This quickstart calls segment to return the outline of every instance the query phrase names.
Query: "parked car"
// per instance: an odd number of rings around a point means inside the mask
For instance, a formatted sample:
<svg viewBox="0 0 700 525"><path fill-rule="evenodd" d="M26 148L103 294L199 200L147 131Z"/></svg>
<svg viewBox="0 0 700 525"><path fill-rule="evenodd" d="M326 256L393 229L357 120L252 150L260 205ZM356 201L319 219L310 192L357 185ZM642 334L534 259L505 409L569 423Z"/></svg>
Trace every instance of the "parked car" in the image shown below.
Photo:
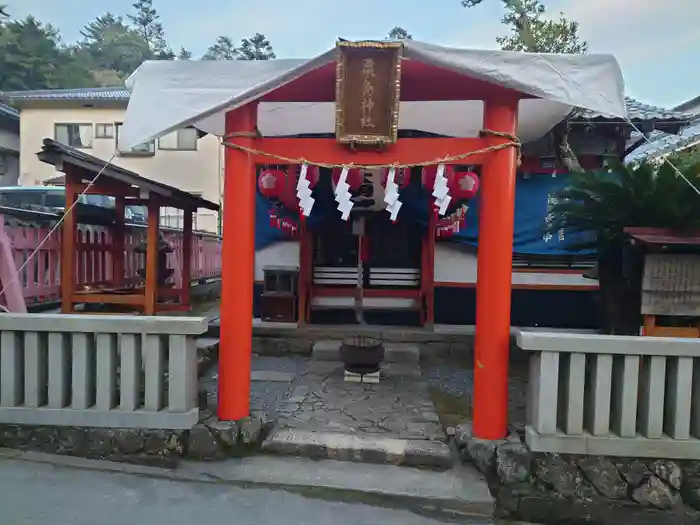
<svg viewBox="0 0 700 525"><path fill-rule="evenodd" d="M19 186L15 187L0 187L0 206L56 212L61 213L65 208L65 189L60 186L46 186L24 187ZM116 218L114 214L115 204L114 197L84 194L79 197L76 209L81 222L97 222L102 223L106 220L111 222ZM130 223L146 224L147 212L145 206L127 206L125 210L125 220Z"/></svg>

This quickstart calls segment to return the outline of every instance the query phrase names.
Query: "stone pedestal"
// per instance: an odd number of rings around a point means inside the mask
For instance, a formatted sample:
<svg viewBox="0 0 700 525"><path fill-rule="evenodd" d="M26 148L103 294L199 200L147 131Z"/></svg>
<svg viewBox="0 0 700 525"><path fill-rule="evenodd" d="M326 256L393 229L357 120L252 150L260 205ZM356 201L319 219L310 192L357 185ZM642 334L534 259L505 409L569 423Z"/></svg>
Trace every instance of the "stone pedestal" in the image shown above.
<svg viewBox="0 0 700 525"><path fill-rule="evenodd" d="M346 370L344 373L344 381L349 382L356 383L375 384L379 384L380 380L380 370L373 373L365 374L357 374Z"/></svg>

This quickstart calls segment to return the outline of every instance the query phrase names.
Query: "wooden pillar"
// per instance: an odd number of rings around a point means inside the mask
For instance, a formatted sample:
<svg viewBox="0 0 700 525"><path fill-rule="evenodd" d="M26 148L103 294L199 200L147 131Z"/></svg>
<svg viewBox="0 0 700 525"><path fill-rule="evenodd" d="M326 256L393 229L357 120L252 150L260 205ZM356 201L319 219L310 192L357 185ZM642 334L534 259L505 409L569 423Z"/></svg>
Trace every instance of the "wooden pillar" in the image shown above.
<svg viewBox="0 0 700 525"><path fill-rule="evenodd" d="M308 304L313 272L313 243L312 234L309 228L305 217L301 217L299 229L299 266L298 289L298 322L300 326L308 323L309 304Z"/></svg>
<svg viewBox="0 0 700 525"><path fill-rule="evenodd" d="M123 286L125 275L125 198L122 196L115 196L115 209L117 217L112 234L112 286L118 288Z"/></svg>
<svg viewBox="0 0 700 525"><path fill-rule="evenodd" d="M190 306L190 301L192 265L192 244L193 210L185 207L184 211L182 246L182 274L180 296L180 303L186 306Z"/></svg>
<svg viewBox="0 0 700 525"><path fill-rule="evenodd" d="M148 213L147 224L147 241L145 262L146 268L144 314L148 316L155 316L158 293L158 252L160 207L157 201L149 199L147 206Z"/></svg>
<svg viewBox="0 0 700 525"><path fill-rule="evenodd" d="M507 433L508 389L512 263L515 195L516 154L515 148L506 148L490 154L484 164L481 180L481 194L478 241L478 263L476 309L476 326L474 396L474 436L484 439L504 439ZM515 134L517 125L518 99L484 100L484 129ZM509 139L492 137L490 144L503 143Z"/></svg>
<svg viewBox="0 0 700 525"><path fill-rule="evenodd" d="M434 287L436 228L437 220L432 200L430 198L429 203L427 229L422 248L422 266L421 270L422 290L425 303L425 310L424 325L430 327L434 327L435 285Z"/></svg>
<svg viewBox="0 0 700 525"><path fill-rule="evenodd" d="M65 181L65 216L63 222L61 244L61 311L66 314L73 313L73 296L76 286L76 262L77 240L77 214L74 207L77 199L76 185L78 181L70 166L66 164Z"/></svg>
<svg viewBox="0 0 700 525"><path fill-rule="evenodd" d="M221 420L239 420L249 415L250 382L252 343L252 324L255 248L255 203L256 183L254 159L252 155L232 148L225 148L225 166L222 247L222 285L218 389L219 393L218 415ZM226 114L226 134L238 133L246 134L255 132L257 125L257 103L251 103ZM228 139L242 146L253 147L255 140L250 137L241 136Z"/></svg>

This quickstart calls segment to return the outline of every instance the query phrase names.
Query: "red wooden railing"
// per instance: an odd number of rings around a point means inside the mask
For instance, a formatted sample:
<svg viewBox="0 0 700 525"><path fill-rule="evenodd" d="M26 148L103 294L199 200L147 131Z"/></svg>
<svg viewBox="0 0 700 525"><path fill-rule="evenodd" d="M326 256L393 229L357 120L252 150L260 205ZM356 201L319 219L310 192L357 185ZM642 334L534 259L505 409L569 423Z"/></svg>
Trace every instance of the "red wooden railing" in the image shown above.
<svg viewBox="0 0 700 525"><path fill-rule="evenodd" d="M48 236L55 222L43 220L34 221L23 212L23 221L16 221L13 217L0 214L0 290L5 290L0 295L0 306L13 312L17 307L18 301L28 306L60 300L60 261L61 233L60 228ZM80 286L97 286L111 280L112 264L111 248L112 240L107 228L80 224L78 228L77 280ZM219 277L221 268L221 242L218 236L202 232L193 232L191 280L196 280ZM146 227L134 225L129 227L125 236L125 284L132 284L140 280L137 270L144 267L144 254L136 252L136 247L145 239ZM182 231L163 228L164 238L174 250L168 256L168 267L174 269L175 286L179 288L182 283L181 265L182 257Z"/></svg>

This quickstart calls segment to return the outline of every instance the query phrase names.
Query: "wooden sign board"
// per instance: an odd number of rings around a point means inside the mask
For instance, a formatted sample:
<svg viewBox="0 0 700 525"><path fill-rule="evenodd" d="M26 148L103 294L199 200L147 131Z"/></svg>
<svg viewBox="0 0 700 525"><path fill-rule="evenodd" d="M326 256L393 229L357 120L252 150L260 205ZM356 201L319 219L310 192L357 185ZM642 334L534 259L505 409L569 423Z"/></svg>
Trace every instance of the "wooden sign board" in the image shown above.
<svg viewBox="0 0 700 525"><path fill-rule="evenodd" d="M648 254L645 259L642 289L642 314L649 315L682 316L700 316L700 256L695 255L665 254Z"/></svg>
<svg viewBox="0 0 700 525"><path fill-rule="evenodd" d="M342 143L354 143L366 145L380 145L396 142L398 129L401 74L402 43L390 42L338 42L337 47L338 53L336 75L336 139Z"/></svg>

